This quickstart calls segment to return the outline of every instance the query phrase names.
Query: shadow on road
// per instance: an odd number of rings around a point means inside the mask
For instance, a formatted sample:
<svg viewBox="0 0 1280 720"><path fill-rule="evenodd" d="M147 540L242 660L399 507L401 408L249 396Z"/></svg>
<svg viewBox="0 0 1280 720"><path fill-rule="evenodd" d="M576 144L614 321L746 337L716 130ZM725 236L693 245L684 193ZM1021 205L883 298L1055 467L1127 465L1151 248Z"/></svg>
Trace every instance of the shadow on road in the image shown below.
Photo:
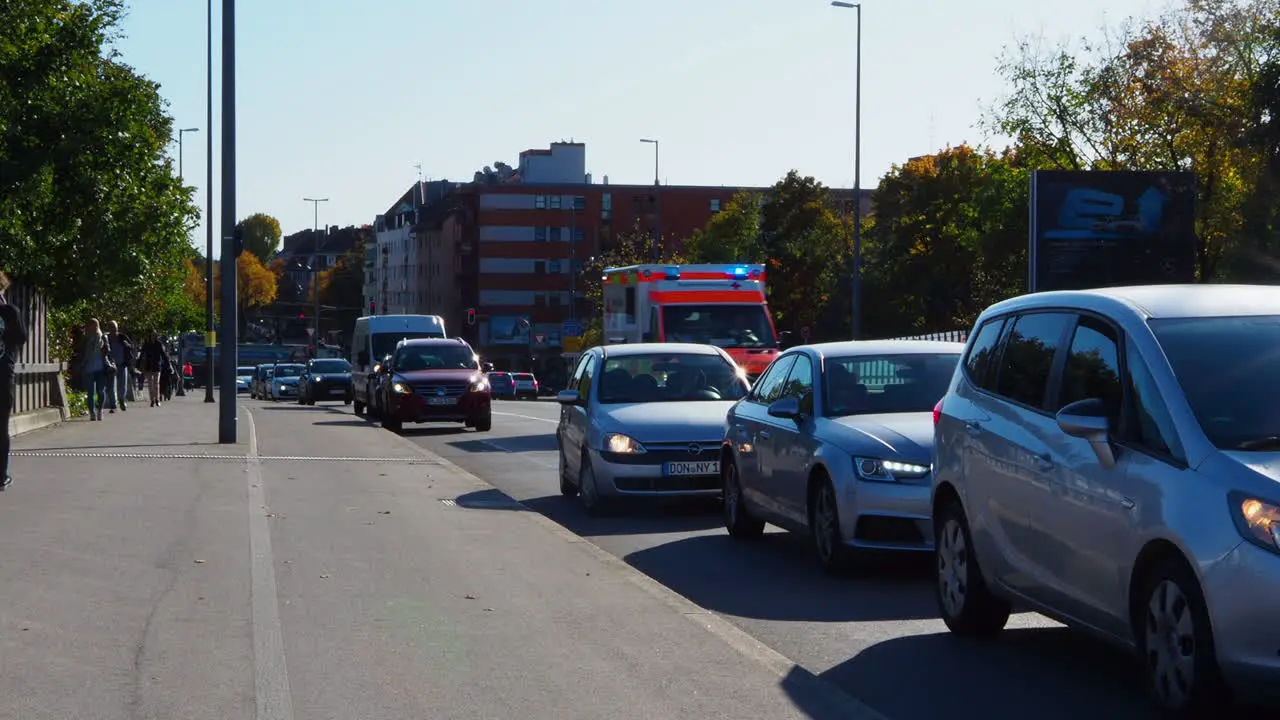
<svg viewBox="0 0 1280 720"><path fill-rule="evenodd" d="M855 657L823 673L821 677L892 718L938 717L957 713L994 720L1020 720L1033 715L1038 720L1073 720L1097 716L1099 707L1107 707L1105 717L1141 720L1155 717L1141 695L1137 667L1132 659L1077 632L1061 628L1009 629L993 640L968 640L944 633L902 636L867 647ZM902 692L905 677L922 692Z"/></svg>
<svg viewBox="0 0 1280 720"><path fill-rule="evenodd" d="M597 537L698 532L720 527L722 522L717 508L713 502L669 499L630 502L610 516L595 517L588 515L576 498L567 498L559 494L523 500L525 506L553 520L575 534L585 538Z"/></svg>
<svg viewBox="0 0 1280 720"><path fill-rule="evenodd" d="M313 422L312 425L319 426L365 426L369 424L368 422L362 419L356 418L357 419L341 420L321 420Z"/></svg>
<svg viewBox="0 0 1280 720"><path fill-rule="evenodd" d="M623 558L629 564L704 608L727 615L765 620L826 622L918 620L937 617L927 564L909 556L876 564L852 577L825 576L813 561L806 543L788 533L770 533L758 542L743 543L724 534L701 535L634 552Z"/></svg>
<svg viewBox="0 0 1280 720"><path fill-rule="evenodd" d="M503 452L518 453L531 451L538 452L556 452L558 448L554 434L543 434L497 437L491 440L485 438L461 440L447 443L454 447L467 452L484 453L499 453Z"/></svg>

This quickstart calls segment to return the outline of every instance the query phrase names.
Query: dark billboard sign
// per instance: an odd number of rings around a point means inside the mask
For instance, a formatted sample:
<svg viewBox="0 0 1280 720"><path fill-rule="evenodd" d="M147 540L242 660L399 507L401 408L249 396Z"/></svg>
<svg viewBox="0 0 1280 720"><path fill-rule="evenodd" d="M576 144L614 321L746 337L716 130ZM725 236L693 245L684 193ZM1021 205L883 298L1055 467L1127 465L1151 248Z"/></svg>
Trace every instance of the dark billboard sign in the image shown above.
<svg viewBox="0 0 1280 720"><path fill-rule="evenodd" d="M1086 171L1037 171L1032 174L1030 200L1029 291L1071 290L1121 286L1195 282L1195 220L1196 186L1194 173L1174 172Z"/></svg>

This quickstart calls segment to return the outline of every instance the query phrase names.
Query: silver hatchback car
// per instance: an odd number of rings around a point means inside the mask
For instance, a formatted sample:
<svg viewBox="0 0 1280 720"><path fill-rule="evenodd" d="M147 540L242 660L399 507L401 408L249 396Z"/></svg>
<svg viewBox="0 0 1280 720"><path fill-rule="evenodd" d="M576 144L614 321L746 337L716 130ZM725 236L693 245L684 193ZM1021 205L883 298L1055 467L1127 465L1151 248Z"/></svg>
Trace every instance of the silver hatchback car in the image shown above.
<svg viewBox="0 0 1280 720"><path fill-rule="evenodd" d="M935 412L935 467L933 503L939 609L948 627L958 634L991 635L1003 628L1015 602L1139 653L1149 691L1161 709L1184 717L1213 712L1232 700L1271 704L1280 690L1280 387L1280 287L1192 285L1134 287L1027 295L994 305L980 315L949 389Z"/></svg>

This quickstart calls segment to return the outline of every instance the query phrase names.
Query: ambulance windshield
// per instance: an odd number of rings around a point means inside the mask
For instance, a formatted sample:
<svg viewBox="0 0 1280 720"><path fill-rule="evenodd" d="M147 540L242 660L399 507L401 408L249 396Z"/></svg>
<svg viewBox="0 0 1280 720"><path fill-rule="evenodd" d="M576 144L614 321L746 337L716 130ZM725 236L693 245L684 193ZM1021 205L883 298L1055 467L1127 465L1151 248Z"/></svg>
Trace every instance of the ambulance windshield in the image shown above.
<svg viewBox="0 0 1280 720"><path fill-rule="evenodd" d="M669 305L663 308L663 339L667 342L683 342L709 344L725 348L754 348L777 347L777 341L767 315L767 307L757 304L715 304L711 305Z"/></svg>

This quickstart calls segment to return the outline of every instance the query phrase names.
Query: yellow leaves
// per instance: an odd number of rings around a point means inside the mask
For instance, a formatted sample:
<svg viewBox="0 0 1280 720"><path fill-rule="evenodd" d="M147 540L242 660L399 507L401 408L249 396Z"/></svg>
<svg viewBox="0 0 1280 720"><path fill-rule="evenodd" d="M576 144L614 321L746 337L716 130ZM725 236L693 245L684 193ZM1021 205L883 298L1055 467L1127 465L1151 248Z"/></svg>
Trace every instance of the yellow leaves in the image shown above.
<svg viewBox="0 0 1280 720"><path fill-rule="evenodd" d="M275 301L277 293L276 275L266 268L256 255L246 250L237 258L238 286L238 299L241 307L263 307Z"/></svg>

